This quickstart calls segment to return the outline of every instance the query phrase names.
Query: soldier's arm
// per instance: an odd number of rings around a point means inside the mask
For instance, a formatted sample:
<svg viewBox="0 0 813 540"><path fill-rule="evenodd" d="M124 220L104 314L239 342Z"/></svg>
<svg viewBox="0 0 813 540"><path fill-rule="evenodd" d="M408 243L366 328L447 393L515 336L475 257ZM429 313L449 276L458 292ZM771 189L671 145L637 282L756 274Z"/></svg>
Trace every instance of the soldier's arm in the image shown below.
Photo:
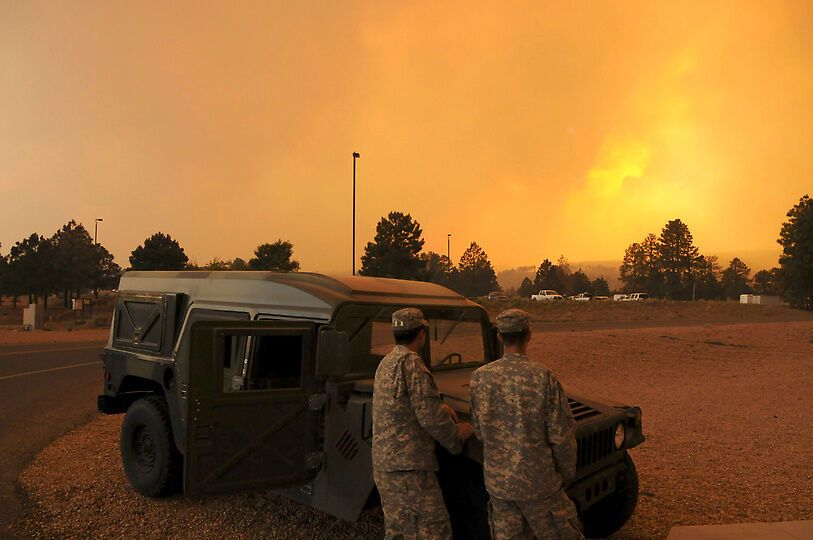
<svg viewBox="0 0 813 540"><path fill-rule="evenodd" d="M475 432L475 436L481 441L483 440L480 422L477 412L478 408L478 403L477 396L479 388L479 379L476 372L472 376L470 384L470 413Z"/></svg>
<svg viewBox="0 0 813 540"><path fill-rule="evenodd" d="M554 459L558 470L567 483L575 477L577 456L577 444L575 436L575 422L564 392L558 380L551 375L549 380L548 397L548 415L546 425L548 442L552 449Z"/></svg>
<svg viewBox="0 0 813 540"><path fill-rule="evenodd" d="M456 454L461 452L464 444L464 440L457 425L443 407L443 402L438 391L433 377L419 357L406 358L403 364L404 378L408 389L411 407L415 414L420 424L430 435L450 452Z"/></svg>

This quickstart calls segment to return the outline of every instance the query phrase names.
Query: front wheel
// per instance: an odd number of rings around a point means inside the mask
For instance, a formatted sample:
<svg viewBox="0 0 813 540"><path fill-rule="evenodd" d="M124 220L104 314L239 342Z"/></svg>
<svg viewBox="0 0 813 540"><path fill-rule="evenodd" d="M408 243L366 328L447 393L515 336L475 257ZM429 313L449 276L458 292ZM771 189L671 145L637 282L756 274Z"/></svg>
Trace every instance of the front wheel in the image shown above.
<svg viewBox="0 0 813 540"><path fill-rule="evenodd" d="M639 489L639 482L636 467L628 452L624 458L624 467L617 480L617 487L615 491L587 510L580 516L584 526L584 533L589 538L604 538L617 531L630 519L637 505Z"/></svg>
<svg viewBox="0 0 813 540"><path fill-rule="evenodd" d="M170 493L179 487L181 475L181 457L174 444L168 409L166 401L162 396L149 396L135 401L128 409L121 429L120 446L122 462L126 476L133 487L142 495L156 497Z"/></svg>

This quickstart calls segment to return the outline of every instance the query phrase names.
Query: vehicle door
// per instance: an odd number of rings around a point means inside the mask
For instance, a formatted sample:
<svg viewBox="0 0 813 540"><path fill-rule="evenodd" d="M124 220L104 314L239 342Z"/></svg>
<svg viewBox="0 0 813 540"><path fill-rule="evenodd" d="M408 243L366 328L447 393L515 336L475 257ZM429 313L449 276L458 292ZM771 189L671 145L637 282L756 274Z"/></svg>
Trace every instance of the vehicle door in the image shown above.
<svg viewBox="0 0 813 540"><path fill-rule="evenodd" d="M193 495L231 490L306 484L315 477L321 462L319 431L321 423L321 407L313 405L317 388L314 323L305 321L199 321L191 329L189 404L184 471L185 493Z"/></svg>

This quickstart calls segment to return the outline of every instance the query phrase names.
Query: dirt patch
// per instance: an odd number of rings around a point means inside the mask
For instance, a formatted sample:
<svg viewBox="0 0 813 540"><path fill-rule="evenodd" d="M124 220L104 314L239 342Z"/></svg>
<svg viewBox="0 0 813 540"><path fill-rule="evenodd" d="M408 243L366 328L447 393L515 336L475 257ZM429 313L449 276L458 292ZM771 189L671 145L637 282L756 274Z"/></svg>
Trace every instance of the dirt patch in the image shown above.
<svg viewBox="0 0 813 540"><path fill-rule="evenodd" d="M535 336L530 354L554 369L565 384L591 395L606 396L643 407L646 443L631 452L640 474L641 496L634 518L614 537L620 539L664 538L672 525L778 521L813 518L813 437L808 414L809 390L813 385L813 322L548 333ZM188 500L179 496L161 500L143 499L127 485L118 456L118 433L121 417L101 417L51 444L24 472L19 482L34 504L29 515L12 529L24 536L95 537L131 537L135 529L141 536L223 538L379 538L383 535L381 511L370 510L356 523L348 523L266 492ZM709 346L708 341L744 346Z"/></svg>

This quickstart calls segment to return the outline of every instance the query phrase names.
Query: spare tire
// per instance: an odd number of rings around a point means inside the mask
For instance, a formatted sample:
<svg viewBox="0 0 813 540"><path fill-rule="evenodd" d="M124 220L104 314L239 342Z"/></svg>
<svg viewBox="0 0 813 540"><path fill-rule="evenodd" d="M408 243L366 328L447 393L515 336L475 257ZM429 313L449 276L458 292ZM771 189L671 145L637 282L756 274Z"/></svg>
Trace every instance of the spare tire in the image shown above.
<svg viewBox="0 0 813 540"><path fill-rule="evenodd" d="M171 425L166 400L161 396L152 395L138 400L131 404L127 411L121 430L120 443L121 458L125 473L132 486L140 493L146 496L153 497L169 494L180 487L182 458L174 444Z"/></svg>

